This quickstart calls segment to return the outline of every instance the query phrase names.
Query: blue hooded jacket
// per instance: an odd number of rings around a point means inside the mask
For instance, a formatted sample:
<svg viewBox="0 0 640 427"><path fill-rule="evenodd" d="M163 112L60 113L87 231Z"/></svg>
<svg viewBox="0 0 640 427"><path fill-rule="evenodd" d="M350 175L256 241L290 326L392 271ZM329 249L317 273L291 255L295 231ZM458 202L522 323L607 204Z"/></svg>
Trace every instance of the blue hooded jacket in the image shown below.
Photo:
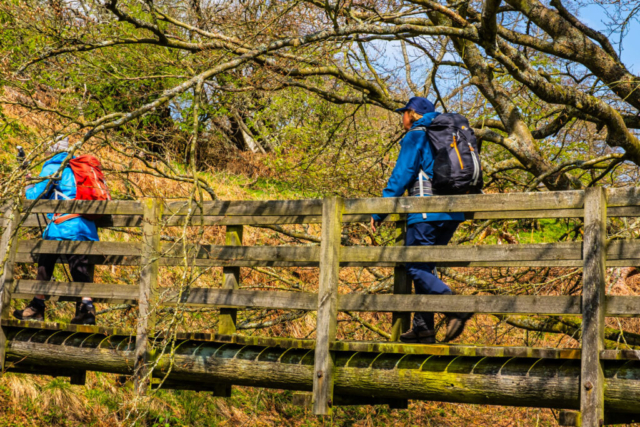
<svg viewBox="0 0 640 427"><path fill-rule="evenodd" d="M383 197L402 197L406 191L415 183L421 170L423 170L429 178L433 179L434 156L425 132L415 131L406 134L400 143L401 149L395 166L386 187L383 191ZM426 219L420 213L408 215L408 225L424 222L455 221L464 221L464 213L427 213ZM440 113L434 112L425 114L422 118L413 123L412 129L419 126L428 126ZM387 215L372 214L374 221L382 221Z"/></svg>
<svg viewBox="0 0 640 427"><path fill-rule="evenodd" d="M99 239L96 227L94 222L81 217L70 219L59 224L53 223L53 214L47 214L49 222L43 234L43 239L48 240L99 241ZM73 172L69 166L64 168L61 179L52 186L46 194L43 194L42 199L59 200L67 199L71 200L75 199L76 193L76 184ZM45 163L39 177L47 177L52 175L58 171L67 154L66 152L62 152L55 155ZM35 200L46 190L49 180L44 180L27 189L26 192L26 198L30 200Z"/></svg>

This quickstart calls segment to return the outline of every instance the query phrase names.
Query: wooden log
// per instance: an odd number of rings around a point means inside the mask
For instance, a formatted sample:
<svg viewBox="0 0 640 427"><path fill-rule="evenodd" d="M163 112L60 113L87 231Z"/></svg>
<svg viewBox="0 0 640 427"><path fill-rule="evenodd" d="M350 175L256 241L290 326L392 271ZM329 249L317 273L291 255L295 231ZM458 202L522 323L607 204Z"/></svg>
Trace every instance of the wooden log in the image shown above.
<svg viewBox="0 0 640 427"><path fill-rule="evenodd" d="M504 358L453 356L416 355L339 352L333 354L335 361L335 394L339 395L468 403L574 409L579 407L580 362L576 360L550 360L510 358L506 364ZM177 345L174 363L170 363L168 354L158 361L158 375L168 373L168 380L207 383L229 382L240 385L310 391L315 376L313 351L305 349L285 349L187 341ZM132 373L133 352L126 344L128 337L110 336L88 342L89 334L80 334L63 345L51 343L57 334L52 331L52 337L44 340L41 334L32 342L29 336L19 335L9 340L8 355L10 361L25 359L20 364L34 366L97 370L128 375ZM605 402L609 411L630 414L640 412L637 403L640 399L640 362L605 361L603 370L606 383Z"/></svg>
<svg viewBox="0 0 640 427"><path fill-rule="evenodd" d="M319 286L317 316L315 359L313 382L313 407L315 415L331 415L333 402L333 360L330 353L330 344L335 341L338 306L339 265L341 247L341 219L344 207L342 199L335 197L323 199L323 215Z"/></svg>
<svg viewBox="0 0 640 427"><path fill-rule="evenodd" d="M4 230L0 242L0 263L3 263L2 275L0 277L0 319L7 319L9 316L12 288L14 284L14 261L19 238L17 233L20 219L20 205L17 204L8 208L5 215L10 219L9 225ZM3 327L0 327L0 378L4 371L6 344L7 339L6 332Z"/></svg>
<svg viewBox="0 0 640 427"><path fill-rule="evenodd" d="M586 188L585 195L585 219L582 305L583 309L582 324L582 354L580 384L580 406L582 425L588 427L596 427L604 424L604 376L599 356L604 347L605 294L606 254L606 214L607 203L604 189L600 187Z"/></svg>
<svg viewBox="0 0 640 427"><path fill-rule="evenodd" d="M152 335L155 327L155 314L157 303L158 260L160 256L160 237L163 206L161 200L148 198L143 201L144 211L143 238L142 247L141 268L139 288L139 312L137 326L137 336L135 354L134 385L135 392L139 395L145 394L149 386L150 382L148 367L150 360L148 337Z"/></svg>
<svg viewBox="0 0 640 427"><path fill-rule="evenodd" d="M584 201L584 191L564 191L562 192L485 194L479 195L439 196L425 198L415 197L384 198L350 199L345 200L345 214L403 213L444 212L519 211L568 209L578 209L583 207Z"/></svg>
<svg viewBox="0 0 640 427"><path fill-rule="evenodd" d="M411 313L394 311L392 314L392 320L391 341L399 342L400 335L409 329L411 325ZM402 295L411 294L411 287L412 281L408 276L404 265L399 265L394 268L394 282L393 295ZM396 223L396 246L404 247L406 236L406 221Z"/></svg>

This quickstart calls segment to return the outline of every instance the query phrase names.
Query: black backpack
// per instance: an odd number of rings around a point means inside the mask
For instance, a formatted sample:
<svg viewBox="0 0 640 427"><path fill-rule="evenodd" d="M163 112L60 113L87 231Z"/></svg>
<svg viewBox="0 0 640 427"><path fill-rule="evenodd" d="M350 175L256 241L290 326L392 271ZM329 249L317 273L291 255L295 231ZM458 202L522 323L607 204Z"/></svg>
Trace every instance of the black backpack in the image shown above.
<svg viewBox="0 0 640 427"><path fill-rule="evenodd" d="M431 145L434 157L434 164L432 186L434 194L441 195L472 194L480 194L483 187L483 180L479 147L474 133L465 117L456 113L447 113L439 115L434 119L429 127L424 128Z"/></svg>

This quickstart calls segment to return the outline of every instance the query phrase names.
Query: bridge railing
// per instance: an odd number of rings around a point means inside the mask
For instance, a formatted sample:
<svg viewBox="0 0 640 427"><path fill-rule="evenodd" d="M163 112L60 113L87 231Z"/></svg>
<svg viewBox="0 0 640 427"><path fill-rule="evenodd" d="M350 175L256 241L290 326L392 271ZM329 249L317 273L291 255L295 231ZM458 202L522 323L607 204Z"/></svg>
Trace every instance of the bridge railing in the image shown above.
<svg viewBox="0 0 640 427"><path fill-rule="evenodd" d="M376 311L393 312L392 340L409 327L409 313L432 307L433 311L520 314L582 315L583 319L582 344L581 408L584 419L599 418L604 410L602 370L599 359L604 346L604 316L640 316L640 297L605 296L605 267L638 266L640 262L640 244L635 241L606 241L606 217L640 217L640 190L634 188L614 189L590 188L583 191L493 194L419 198L351 199L329 198L323 200L203 202L202 208L179 201L163 202L159 200L96 202L54 201L24 202L23 207L6 205L1 225L5 229L0 247L1 260L6 260L2 282L2 315L7 318L10 298L23 298L38 293L65 298L89 295L106 302L138 301L140 311L137 330L138 377L143 379L148 351L146 336L153 333L154 323L151 307L156 303L216 306L221 309L219 334L236 333L235 317L237 308L317 310L314 389L314 412L328 414L332 405L332 359L329 351L336 338L337 312L342 311ZM380 247L340 246L341 223L367 221L372 213L405 214L424 212L463 212L472 219L585 218L583 242L537 244L428 247L403 247L403 224L398 222L396 246ZM401 264L427 261L441 265L480 267L583 267L583 294L579 296L455 296L410 295L411 287ZM13 280L13 264L34 263L40 254L86 254L95 264L118 265L139 265L141 269L139 287L91 283L41 282L30 280ZM16 228L44 225L42 215L50 212L96 214L105 215L96 221L98 227L137 227L142 229L142 241L136 243L23 240L16 245L8 245ZM299 292L238 290L240 268L249 266L320 267L319 294ZM322 224L321 246L243 246L242 225ZM158 267L189 264L190 266L223 266L223 286L219 289L192 287L188 293L165 293L158 299ZM338 294L338 274L341 266L394 266L394 295ZM159 241L161 227L183 226L187 223L196 226L227 226L225 245L190 245L186 258L181 246ZM0 349L4 349L3 334L0 338Z"/></svg>

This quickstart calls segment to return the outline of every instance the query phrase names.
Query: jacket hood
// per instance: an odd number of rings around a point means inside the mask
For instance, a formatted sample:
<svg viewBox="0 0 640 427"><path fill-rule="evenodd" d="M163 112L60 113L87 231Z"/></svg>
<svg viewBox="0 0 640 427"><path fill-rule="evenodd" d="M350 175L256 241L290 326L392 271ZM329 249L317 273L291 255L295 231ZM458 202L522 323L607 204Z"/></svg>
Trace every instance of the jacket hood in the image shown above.
<svg viewBox="0 0 640 427"><path fill-rule="evenodd" d="M436 112L435 112L424 114L423 117L412 124L412 128L420 126L423 126L428 127L431 123L440 113Z"/></svg>
<svg viewBox="0 0 640 427"><path fill-rule="evenodd" d="M44 165L55 164L61 164L67 156L69 154L66 152L60 152L56 154L52 157L52 158L46 161Z"/></svg>

